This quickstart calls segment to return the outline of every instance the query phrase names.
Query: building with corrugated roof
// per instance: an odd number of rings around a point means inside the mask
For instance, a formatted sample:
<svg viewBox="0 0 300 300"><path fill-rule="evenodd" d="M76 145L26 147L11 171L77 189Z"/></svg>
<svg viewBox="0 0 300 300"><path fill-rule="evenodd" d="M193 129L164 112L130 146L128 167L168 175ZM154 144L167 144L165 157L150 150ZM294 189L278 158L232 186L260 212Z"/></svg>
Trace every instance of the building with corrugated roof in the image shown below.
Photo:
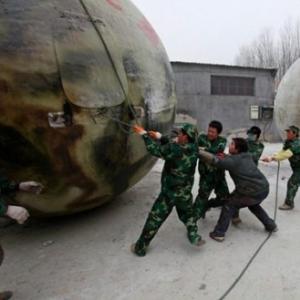
<svg viewBox="0 0 300 300"><path fill-rule="evenodd" d="M273 117L273 108L275 96L275 83L276 69L271 69L211 64L179 62L172 62L176 83L176 87L178 102L176 123L180 123L188 121L196 124L201 131L206 131L208 123L212 120L218 120L222 122L224 127L224 134L228 135L230 134L243 135L248 128L254 125L258 126L262 129L263 133L262 137L268 141L279 141L279 135Z"/></svg>

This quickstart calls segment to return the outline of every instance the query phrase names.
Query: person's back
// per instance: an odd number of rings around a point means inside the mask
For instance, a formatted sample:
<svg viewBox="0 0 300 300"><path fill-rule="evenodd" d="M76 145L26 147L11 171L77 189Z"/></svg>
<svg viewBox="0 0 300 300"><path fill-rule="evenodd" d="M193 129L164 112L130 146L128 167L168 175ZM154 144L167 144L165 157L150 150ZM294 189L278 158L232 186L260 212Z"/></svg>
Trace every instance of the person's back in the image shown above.
<svg viewBox="0 0 300 300"><path fill-rule="evenodd" d="M237 154L228 156L223 159L218 161L217 165L223 168L228 170L235 184L237 193L244 195L254 196L269 189L269 184L266 178L254 163L251 153L241 153Z"/></svg>
<svg viewBox="0 0 300 300"><path fill-rule="evenodd" d="M220 242L224 240L225 234L232 218L240 208L248 207L249 210L253 213L269 232L276 231L277 227L274 221L268 215L260 205L263 200L268 196L269 190L269 184L265 176L260 171L256 165L251 154L248 151L248 145L246 140L241 138L234 138L229 146L229 151L230 155L224 158L220 158L204 151L200 150L199 151L200 158L222 169L228 170L235 184L235 190L227 197L219 202L222 206L222 210L217 224L214 229L210 234L210 237L215 240ZM212 200L208 202L208 207L215 207L218 201Z"/></svg>
<svg viewBox="0 0 300 300"><path fill-rule="evenodd" d="M197 162L198 156L198 149L196 143L190 143L182 145L175 143L170 143L163 146L163 148L169 148L162 151L174 153L171 158L165 157L165 163L163 171L162 176L163 177L167 175L171 177L176 185L180 185L188 183L193 183L195 170Z"/></svg>

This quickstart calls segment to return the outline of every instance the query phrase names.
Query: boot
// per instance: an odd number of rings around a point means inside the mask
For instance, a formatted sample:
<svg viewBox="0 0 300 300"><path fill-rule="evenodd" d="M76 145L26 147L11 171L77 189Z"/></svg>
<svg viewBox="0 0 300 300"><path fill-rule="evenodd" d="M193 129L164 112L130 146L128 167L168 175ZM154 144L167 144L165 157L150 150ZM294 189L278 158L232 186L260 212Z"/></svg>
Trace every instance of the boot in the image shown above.
<svg viewBox="0 0 300 300"><path fill-rule="evenodd" d="M203 240L199 234L192 232L188 232L187 235L189 242L193 245L197 247L201 247L202 246L206 243L205 240Z"/></svg>
<svg viewBox="0 0 300 300"><path fill-rule="evenodd" d="M0 295L0 300L6 300L10 299L13 295L14 294L10 291L4 291L6 292L1 292Z"/></svg>
<svg viewBox="0 0 300 300"><path fill-rule="evenodd" d="M234 217L236 218L232 218L231 223L232 221L232 224L236 226L241 223L242 223L242 219L241 221L240 217Z"/></svg>

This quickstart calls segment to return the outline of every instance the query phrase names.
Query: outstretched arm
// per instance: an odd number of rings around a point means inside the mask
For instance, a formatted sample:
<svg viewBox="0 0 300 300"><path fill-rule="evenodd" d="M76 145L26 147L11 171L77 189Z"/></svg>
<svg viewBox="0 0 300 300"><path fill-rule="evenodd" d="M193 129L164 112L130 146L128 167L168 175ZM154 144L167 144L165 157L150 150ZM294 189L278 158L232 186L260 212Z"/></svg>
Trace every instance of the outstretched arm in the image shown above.
<svg viewBox="0 0 300 300"><path fill-rule="evenodd" d="M167 141L164 143L160 143L156 141L163 136L162 135L156 132L149 132L145 131L142 127L136 125L132 128L136 133L142 136L145 142L146 147L149 153L152 155L165 160L170 160L180 156L181 154L180 147L174 144L172 144ZM154 134L159 134L159 138L155 137ZM153 140L154 137L157 140Z"/></svg>
<svg viewBox="0 0 300 300"><path fill-rule="evenodd" d="M277 161L282 161L290 158L294 155L292 151L289 149L287 150L281 150L281 151L277 153L272 156L262 158L262 161L266 162Z"/></svg>
<svg viewBox="0 0 300 300"><path fill-rule="evenodd" d="M170 160L180 156L181 152L179 148L177 145L169 143L163 145L154 141L146 134L142 136L145 142L146 146L146 147L149 153L156 157L161 158L165 160Z"/></svg>
<svg viewBox="0 0 300 300"><path fill-rule="evenodd" d="M199 156L203 161L207 163L215 166L222 169L230 170L234 169L235 165L235 163L231 156L227 156L223 158L220 158L217 156L201 149L199 149Z"/></svg>

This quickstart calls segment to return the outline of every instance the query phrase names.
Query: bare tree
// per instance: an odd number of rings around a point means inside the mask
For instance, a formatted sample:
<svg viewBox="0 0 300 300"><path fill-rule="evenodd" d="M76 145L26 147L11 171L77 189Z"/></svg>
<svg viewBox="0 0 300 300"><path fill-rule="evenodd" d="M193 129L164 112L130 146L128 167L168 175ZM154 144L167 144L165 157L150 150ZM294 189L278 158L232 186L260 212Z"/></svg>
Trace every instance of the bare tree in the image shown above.
<svg viewBox="0 0 300 300"><path fill-rule="evenodd" d="M277 79L279 82L293 62L300 58L300 18L295 22L288 20L276 36L270 29L265 29L250 45L242 46L235 60L236 65L270 68L278 68Z"/></svg>
<svg viewBox="0 0 300 300"><path fill-rule="evenodd" d="M236 58L236 62L238 65L258 67L268 67L272 66L272 67L276 66L276 47L274 41L274 37L272 31L269 29L265 29L259 36L256 40L255 40L249 45L241 47L238 55Z"/></svg>

